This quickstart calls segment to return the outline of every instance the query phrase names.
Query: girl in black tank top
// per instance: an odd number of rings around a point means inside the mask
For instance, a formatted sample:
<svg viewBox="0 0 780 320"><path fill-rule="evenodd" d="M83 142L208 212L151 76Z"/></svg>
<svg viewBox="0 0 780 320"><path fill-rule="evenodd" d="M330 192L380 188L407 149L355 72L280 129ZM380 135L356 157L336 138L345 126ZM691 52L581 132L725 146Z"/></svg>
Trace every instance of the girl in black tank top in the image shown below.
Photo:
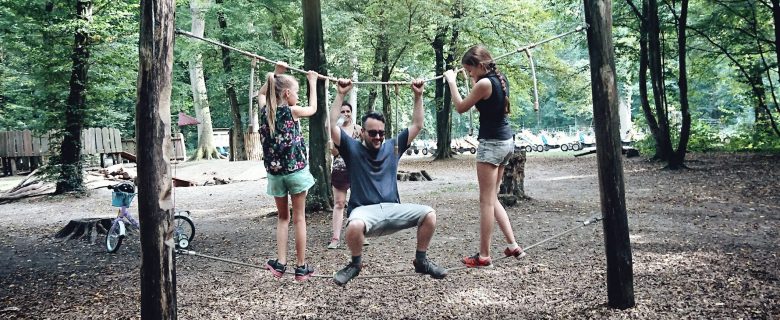
<svg viewBox="0 0 780 320"><path fill-rule="evenodd" d="M462 262L468 267L491 266L490 243L494 223L498 223L507 243L504 255L519 258L525 255L522 248L517 243L506 211L498 200L497 193L503 174L505 162L513 151L512 132L507 119L509 112L509 87L505 77L498 70L489 52L483 46L476 46L469 49L464 55L461 62L465 70L473 80L473 88L466 98L461 97L456 84L456 73L452 70L445 71L444 77L448 84L456 111L462 114L475 106L480 113L479 148L477 154L477 173L480 196L480 251L474 255L463 257Z"/></svg>

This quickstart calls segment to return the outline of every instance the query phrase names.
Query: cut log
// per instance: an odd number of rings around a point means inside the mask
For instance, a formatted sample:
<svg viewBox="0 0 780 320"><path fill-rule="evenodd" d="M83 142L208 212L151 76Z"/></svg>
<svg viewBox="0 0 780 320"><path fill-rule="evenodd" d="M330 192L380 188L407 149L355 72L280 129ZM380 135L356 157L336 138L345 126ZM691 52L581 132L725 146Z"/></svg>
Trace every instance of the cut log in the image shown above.
<svg viewBox="0 0 780 320"><path fill-rule="evenodd" d="M198 184L196 182L188 180L172 177L173 185L173 187L190 187L195 186Z"/></svg>
<svg viewBox="0 0 780 320"><path fill-rule="evenodd" d="M83 240L93 245L96 242L98 235L107 234L108 229L111 227L112 219L108 218L86 218L82 219L72 220L54 235L55 238L62 239L62 241L73 240Z"/></svg>
<svg viewBox="0 0 780 320"><path fill-rule="evenodd" d="M120 154L121 158L125 159L131 162L138 162L136 161L136 157L135 155L128 152L122 151Z"/></svg>
<svg viewBox="0 0 780 320"><path fill-rule="evenodd" d="M499 187L499 193L498 197L504 206L514 206L518 201L528 199L524 191L524 165L526 161L526 153L524 150L520 150L513 153L504 169L501 185Z"/></svg>
<svg viewBox="0 0 780 320"><path fill-rule="evenodd" d="M224 178L213 177L214 183L217 185L222 185L232 183L231 178L224 179Z"/></svg>
<svg viewBox="0 0 780 320"><path fill-rule="evenodd" d="M433 180L431 176L424 170L421 170L420 172L424 178L428 181L432 181Z"/></svg>

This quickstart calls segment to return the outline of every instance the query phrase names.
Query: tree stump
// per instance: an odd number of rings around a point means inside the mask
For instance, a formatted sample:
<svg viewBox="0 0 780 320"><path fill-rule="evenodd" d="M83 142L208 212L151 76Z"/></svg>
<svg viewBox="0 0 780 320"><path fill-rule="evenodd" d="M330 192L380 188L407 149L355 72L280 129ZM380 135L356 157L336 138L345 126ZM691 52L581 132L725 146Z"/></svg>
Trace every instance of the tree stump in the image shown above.
<svg viewBox="0 0 780 320"><path fill-rule="evenodd" d="M91 244L96 242L98 235L107 234L107 231L111 228L112 218L85 218L83 219L71 220L68 224L55 234L54 237L64 241L81 239Z"/></svg>
<svg viewBox="0 0 780 320"><path fill-rule="evenodd" d="M523 150L519 150L514 152L510 158L508 163L505 168L501 185L499 187L499 193L498 198L504 206L513 206L520 200L528 199L524 191L524 165L526 161L526 152Z"/></svg>

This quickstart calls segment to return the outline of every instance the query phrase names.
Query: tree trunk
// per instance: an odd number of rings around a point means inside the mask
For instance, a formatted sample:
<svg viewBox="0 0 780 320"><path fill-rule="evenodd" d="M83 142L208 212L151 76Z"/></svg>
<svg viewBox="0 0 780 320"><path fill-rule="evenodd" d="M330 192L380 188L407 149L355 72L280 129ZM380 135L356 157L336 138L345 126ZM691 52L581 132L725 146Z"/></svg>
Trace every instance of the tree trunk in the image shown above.
<svg viewBox="0 0 780 320"><path fill-rule="evenodd" d="M381 78L380 77L387 63L387 59L388 55L387 50L389 50L387 36L384 32L380 32L377 36L377 42L374 53L374 57L371 74L373 79ZM368 102L366 108L366 112L373 111L376 100L378 94L377 90L385 90L380 86L373 86L369 89Z"/></svg>
<svg viewBox="0 0 780 320"><path fill-rule="evenodd" d="M776 66L779 77L780 75L780 0L771 0L772 6L773 17L774 33L775 37L774 41L777 65Z"/></svg>
<svg viewBox="0 0 780 320"><path fill-rule="evenodd" d="M231 155L231 160L239 161L243 161L247 160L247 154L245 144L244 130L242 126L241 112L235 88L235 79L232 74L232 64L230 54L230 50L221 46L222 60L223 68L228 79L225 86L226 92L230 105L233 128ZM218 15L219 26L222 32L221 40L223 44L230 45L226 35L227 29L227 24L223 9L220 7ZM216 3L221 5L224 0L216 0Z"/></svg>
<svg viewBox="0 0 780 320"><path fill-rule="evenodd" d="M89 32L89 26L92 20L92 0L76 0L77 22L72 57L73 62L70 81L70 89L65 112L65 132L62 140L60 154L60 170L55 193L60 193L76 191L80 192L84 191L82 163L80 156L82 147L81 142L81 132L84 126L86 111L86 87L88 79L88 62L90 53L88 48Z"/></svg>
<svg viewBox="0 0 780 320"><path fill-rule="evenodd" d="M444 82L444 78L439 78L435 82L436 127L437 151L434 159L445 159L452 158L452 152L450 152L451 142L451 129L452 125L451 110L449 103L450 99L448 87ZM444 38L448 29L444 27L438 29L435 38L431 44L434 50L435 56L435 73L440 76L445 70L444 45Z"/></svg>
<svg viewBox="0 0 780 320"><path fill-rule="evenodd" d="M177 314L175 261L173 253L173 203L171 199L171 175L168 150L171 142L170 109L173 57L174 21L174 0L141 0L139 52L139 70L137 94L136 122L138 174L137 178L141 252L141 319L176 319Z"/></svg>
<svg viewBox="0 0 780 320"><path fill-rule="evenodd" d="M634 306L632 258L626 209L619 126L619 106L614 58L614 49L612 41L612 5L610 0L585 0L585 18L588 25L587 36L592 87L594 123L596 136L601 208L604 220L603 224L607 265L607 277L608 305L613 308L626 309Z"/></svg>
<svg viewBox="0 0 780 320"><path fill-rule="evenodd" d="M649 64L648 47L648 29L647 25L648 7L648 0L644 0L642 6L642 15L637 14L640 21L640 27L639 76L639 84L641 107L647 123L655 143L655 152L654 159L660 159L659 151L661 144L661 133L655 116L649 102L649 96L647 86L647 73Z"/></svg>
<svg viewBox="0 0 780 320"><path fill-rule="evenodd" d="M653 92L656 118L659 126L659 137L656 153L661 160L668 162L673 155L673 151L671 141L671 130L669 122L669 118L665 108L665 85L663 69L664 65L662 59L663 52L660 38L661 34L660 25L661 22L658 15L658 5L657 0L648 0L648 9L646 17L648 36L649 67Z"/></svg>
<svg viewBox="0 0 780 320"><path fill-rule="evenodd" d="M257 62L254 58L251 63L250 81L249 100L249 119L250 123L249 127L249 131L256 134L259 130L259 123L258 112L259 106L256 101L257 98L259 98L259 93L255 89L256 82L257 78L255 74ZM258 86L259 91L260 86Z"/></svg>
<svg viewBox="0 0 780 320"><path fill-rule="evenodd" d="M397 127L396 125L395 114L393 111L390 98L390 93L391 89L390 85L381 85L382 91L382 112L385 118L385 130L391 137L396 131ZM383 68L381 77L381 81L389 81L390 76L390 72L386 63ZM387 61L387 55L383 58ZM388 49L385 53L387 54Z"/></svg>
<svg viewBox="0 0 780 320"><path fill-rule="evenodd" d="M348 101L353 108L352 117L352 122L357 123L358 116L359 111L357 103L358 92L359 88L357 86L353 86L353 87L350 91ZM353 64L352 79L353 82L357 82L359 80L359 76L358 69L359 69L357 56L353 56L352 59Z"/></svg>
<svg viewBox="0 0 780 320"><path fill-rule="evenodd" d="M330 185L330 167L327 161L329 155L328 140L330 136L327 131L326 123L328 112L325 90L324 81L318 79L316 88L308 88L308 90L317 90L317 111L309 120L309 141L310 145L309 160L309 169L316 182L307 195L306 207L308 211L332 211L332 191ZM327 65L325 53L320 0L302 0L303 16L304 54L304 69L309 70L314 70L323 75L327 75Z"/></svg>
<svg viewBox="0 0 780 320"><path fill-rule="evenodd" d="M688 6L688 0L681 0L681 11L678 20L678 42L679 64L679 79L678 83L680 98L680 106L682 118L679 143L676 151L668 165L670 169L678 169L684 167L684 161L687 151L687 145L690 137L691 117L689 109L687 72L686 59L686 37Z"/></svg>
<svg viewBox="0 0 780 320"><path fill-rule="evenodd" d="M194 160L220 158L214 143L212 121L206 87L201 53L196 53L189 63L189 70L191 87L193 95L193 104L197 119L201 122L198 125L198 146L190 159ZM190 5L192 20L191 31L194 35L204 37L205 21L205 10L209 4L209 0L191 0Z"/></svg>

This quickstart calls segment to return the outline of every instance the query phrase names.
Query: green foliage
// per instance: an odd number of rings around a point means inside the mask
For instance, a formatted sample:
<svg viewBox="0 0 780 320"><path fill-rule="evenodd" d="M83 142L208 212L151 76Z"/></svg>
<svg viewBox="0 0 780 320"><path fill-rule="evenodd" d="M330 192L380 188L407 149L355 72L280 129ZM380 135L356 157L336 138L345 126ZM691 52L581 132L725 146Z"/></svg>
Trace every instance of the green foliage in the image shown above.
<svg viewBox="0 0 780 320"><path fill-rule="evenodd" d="M763 128L767 128L768 124L759 124L754 127L746 125L739 126L735 133L731 135L723 137L724 146L724 150L729 151L746 151L780 153L780 139L772 132Z"/></svg>
<svg viewBox="0 0 780 320"><path fill-rule="evenodd" d="M496 56L573 29L584 21L581 1L536 1L462 0L464 17L453 22L451 9L456 0L404 0L393 2L374 0L322 0L322 15L329 75L348 78L357 70L359 80L379 80L372 74L379 35L388 35L392 81L434 77L434 56L430 43L440 27L456 25L461 35L453 50L457 60L470 45L483 44ZM689 31L689 96L692 114L705 121L695 121L689 146L691 150L775 150L778 140L763 122L753 123L756 99L735 61L746 66L760 66L756 38L751 37L752 21L761 39L772 39L771 11L753 1L729 4L692 2L690 25L729 49L735 60L726 59L699 33ZM62 128L62 110L68 91L75 20L73 1L53 0L52 10L46 11L46 0L0 0L0 130L27 128L40 131ZM514 129L565 129L591 126L592 114L589 61L584 32L538 46L533 52L538 77L540 112L534 111L533 83L528 57L515 53L497 61L500 69L509 79L513 109L509 119ZM124 137L133 137L134 131L138 53L138 2L97 0L90 28L90 58L87 126L119 127ZM301 2L281 0L224 0L224 4L213 4L206 13L206 36L274 60L283 60L298 68L303 65ZM188 65L194 55L202 54L214 128L231 127L230 109L224 86L228 82L235 84L245 123L247 119L250 59L232 52L233 72L230 76L224 72L220 48L183 37L175 39L171 109L174 124L179 111L194 115ZM613 34L620 99L631 104L634 121L646 129L639 103L638 70L639 23L625 1L614 2ZM665 6L662 12L667 79L669 108L673 111L676 107L676 48L673 15ZM401 129L410 123L412 104L410 89L390 87L390 102ZM478 115L452 113L453 137L464 136L478 123ZM423 132L423 138L434 138L433 82L426 87L426 122L431 132ZM189 1L178 1L176 11L176 28L190 30ZM381 87L358 86L357 114L364 114L370 92ZM717 138L737 123L744 123L723 145ZM779 82L775 71L762 73L768 99L772 89L765 73L771 75L772 85ZM196 128L183 128L191 147L197 139ZM256 73L261 79L273 66L260 62ZM227 30L218 28L217 13L222 11L227 21ZM775 56L765 53L766 64L776 69ZM763 52L773 52L769 42L761 42ZM708 127L713 119L724 127ZM305 103L305 85L300 94Z"/></svg>
<svg viewBox="0 0 780 320"><path fill-rule="evenodd" d="M718 130L707 123L698 119L692 119L690 139L688 143L688 151L707 151L716 150L723 147L723 146L718 135Z"/></svg>

